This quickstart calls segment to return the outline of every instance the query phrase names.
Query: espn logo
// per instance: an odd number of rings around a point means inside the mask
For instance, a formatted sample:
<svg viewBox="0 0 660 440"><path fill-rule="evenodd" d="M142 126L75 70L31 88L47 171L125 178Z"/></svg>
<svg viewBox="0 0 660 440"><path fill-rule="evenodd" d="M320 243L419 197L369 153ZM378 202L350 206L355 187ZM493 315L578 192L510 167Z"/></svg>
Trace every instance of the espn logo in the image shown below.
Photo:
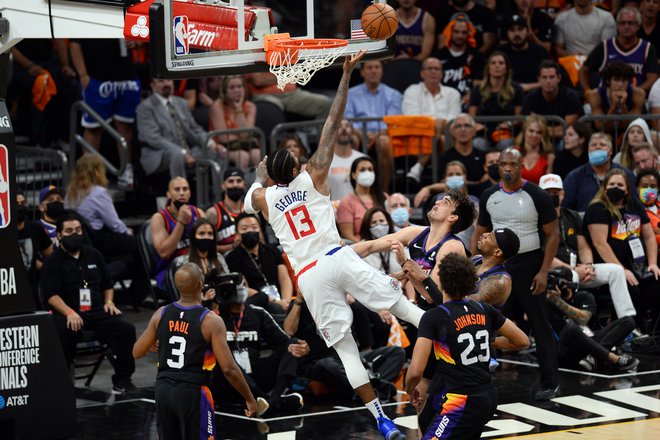
<svg viewBox="0 0 660 440"><path fill-rule="evenodd" d="M173 19L174 43L174 49L175 55L184 55L189 54L188 31L188 16L175 16Z"/></svg>
<svg viewBox="0 0 660 440"><path fill-rule="evenodd" d="M8 164L9 166L8 150L5 145L0 144L0 229L5 228L9 225L11 220L10 203L10 198L9 185L7 180L9 176Z"/></svg>

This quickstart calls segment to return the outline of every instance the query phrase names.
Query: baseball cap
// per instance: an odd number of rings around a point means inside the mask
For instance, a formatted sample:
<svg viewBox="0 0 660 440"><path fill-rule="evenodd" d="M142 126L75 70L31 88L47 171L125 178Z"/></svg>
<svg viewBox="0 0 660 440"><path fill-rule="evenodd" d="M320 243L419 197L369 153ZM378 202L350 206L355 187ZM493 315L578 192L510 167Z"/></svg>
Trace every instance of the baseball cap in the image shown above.
<svg viewBox="0 0 660 440"><path fill-rule="evenodd" d="M45 187L40 191L39 196L39 203L42 203L44 199L45 199L50 195L54 193L58 194L63 197L64 197L64 191L60 188L53 185L50 185Z"/></svg>
<svg viewBox="0 0 660 440"><path fill-rule="evenodd" d="M540 188L544 190L551 189L563 189L563 183L562 179L559 175L555 174L545 174L540 178L539 183Z"/></svg>
<svg viewBox="0 0 660 440"><path fill-rule="evenodd" d="M233 168L229 168L224 172L223 177L223 181L225 181L231 177L239 176L242 179L244 179L244 175L243 171L237 168L231 167Z"/></svg>
<svg viewBox="0 0 660 440"><path fill-rule="evenodd" d="M515 256L519 250L520 244L518 236L512 230L508 228L499 228L494 230L495 238L499 248L502 252L505 259Z"/></svg>
<svg viewBox="0 0 660 440"><path fill-rule="evenodd" d="M527 27L527 20L523 17L517 14L514 14L514 15L510 17L507 23L506 29L508 30L510 28L514 25L519 25L525 27Z"/></svg>

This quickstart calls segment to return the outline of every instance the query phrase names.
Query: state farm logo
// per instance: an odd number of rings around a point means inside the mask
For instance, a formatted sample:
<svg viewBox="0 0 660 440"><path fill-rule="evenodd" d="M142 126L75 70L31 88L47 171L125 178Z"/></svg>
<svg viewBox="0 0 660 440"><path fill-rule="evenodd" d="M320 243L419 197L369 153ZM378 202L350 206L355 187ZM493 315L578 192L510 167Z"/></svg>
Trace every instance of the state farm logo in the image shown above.
<svg viewBox="0 0 660 440"><path fill-rule="evenodd" d="M138 37L147 38L149 34L148 20L146 16L139 16L135 24L131 28L131 36Z"/></svg>
<svg viewBox="0 0 660 440"><path fill-rule="evenodd" d="M9 164L8 155L8 148L4 145L0 145L0 228L5 228L9 225L11 220L10 205L10 200L9 185L7 180L9 175L8 164Z"/></svg>

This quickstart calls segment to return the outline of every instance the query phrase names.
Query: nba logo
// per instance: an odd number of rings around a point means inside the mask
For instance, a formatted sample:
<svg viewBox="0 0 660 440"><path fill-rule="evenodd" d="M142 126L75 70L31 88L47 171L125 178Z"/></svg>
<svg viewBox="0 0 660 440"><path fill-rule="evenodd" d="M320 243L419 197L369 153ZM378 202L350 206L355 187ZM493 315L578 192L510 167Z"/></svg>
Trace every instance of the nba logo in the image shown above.
<svg viewBox="0 0 660 440"><path fill-rule="evenodd" d="M9 224L11 219L10 212L10 201L9 184L7 180L9 173L8 167L9 163L8 156L8 151L5 145L0 145L0 228L6 228Z"/></svg>
<svg viewBox="0 0 660 440"><path fill-rule="evenodd" d="M189 53L188 34L188 16L175 16L173 20L174 42L175 55L185 55Z"/></svg>

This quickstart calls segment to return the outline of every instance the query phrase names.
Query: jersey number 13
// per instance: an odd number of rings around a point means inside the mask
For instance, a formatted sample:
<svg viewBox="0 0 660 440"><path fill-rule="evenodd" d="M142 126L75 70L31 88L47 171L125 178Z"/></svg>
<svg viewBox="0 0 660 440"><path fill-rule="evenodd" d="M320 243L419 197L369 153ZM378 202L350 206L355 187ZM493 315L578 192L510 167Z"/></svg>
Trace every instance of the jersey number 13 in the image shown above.
<svg viewBox="0 0 660 440"><path fill-rule="evenodd" d="M292 232L295 240L314 234L316 229L311 219L308 211L306 205L301 205L289 211L285 212L285 216Z"/></svg>

